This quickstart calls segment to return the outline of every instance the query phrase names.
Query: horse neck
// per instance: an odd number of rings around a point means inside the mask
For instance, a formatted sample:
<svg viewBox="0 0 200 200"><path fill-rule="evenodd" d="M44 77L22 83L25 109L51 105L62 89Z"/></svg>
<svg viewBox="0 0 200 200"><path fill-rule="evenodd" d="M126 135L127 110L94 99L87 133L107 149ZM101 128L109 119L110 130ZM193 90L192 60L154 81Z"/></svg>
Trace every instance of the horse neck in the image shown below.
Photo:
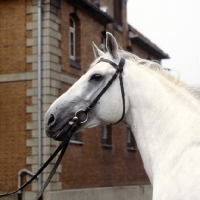
<svg viewBox="0 0 200 200"><path fill-rule="evenodd" d="M161 75L149 69L145 69L145 67L131 66L127 69L129 77L125 77L128 79L127 86L130 91L128 95L130 106L126 116L126 122L131 128L136 140L144 165L144 166L152 184L153 184L154 177L161 169L169 167L170 164L183 149L186 146L185 141L190 140L189 135L192 125L192 121L196 121L197 116L193 116L192 113L197 113L199 119L200 111L196 112L199 108L197 107L198 103L193 97L177 87ZM176 149L177 153L175 152L171 153L172 149ZM190 118L191 124L188 123L188 118ZM188 106L190 103L191 107Z"/></svg>

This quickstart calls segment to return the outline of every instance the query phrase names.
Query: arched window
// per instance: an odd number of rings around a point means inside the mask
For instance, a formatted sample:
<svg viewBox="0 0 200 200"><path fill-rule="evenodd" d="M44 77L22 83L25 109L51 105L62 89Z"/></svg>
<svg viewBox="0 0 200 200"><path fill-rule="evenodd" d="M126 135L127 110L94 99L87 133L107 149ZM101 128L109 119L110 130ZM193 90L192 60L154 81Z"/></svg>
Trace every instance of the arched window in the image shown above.
<svg viewBox="0 0 200 200"><path fill-rule="evenodd" d="M80 36L81 38L80 31L80 25L81 21L80 20L76 14L77 13L71 13L69 16L69 50L70 66L77 69L81 69L81 47L81 43Z"/></svg>
<svg viewBox="0 0 200 200"><path fill-rule="evenodd" d="M76 40L75 42L75 22L74 18L70 16L70 27L69 34L70 32L69 36L70 52L70 59L75 60L76 51L75 44Z"/></svg>

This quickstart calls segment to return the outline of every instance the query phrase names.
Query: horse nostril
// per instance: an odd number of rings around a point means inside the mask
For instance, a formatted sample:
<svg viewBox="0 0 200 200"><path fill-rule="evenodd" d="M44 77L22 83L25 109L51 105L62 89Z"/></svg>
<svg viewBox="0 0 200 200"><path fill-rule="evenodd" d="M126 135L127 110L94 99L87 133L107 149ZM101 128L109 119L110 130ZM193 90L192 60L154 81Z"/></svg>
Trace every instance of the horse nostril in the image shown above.
<svg viewBox="0 0 200 200"><path fill-rule="evenodd" d="M48 125L51 126L54 124L56 118L55 117L53 114L51 114L48 121Z"/></svg>

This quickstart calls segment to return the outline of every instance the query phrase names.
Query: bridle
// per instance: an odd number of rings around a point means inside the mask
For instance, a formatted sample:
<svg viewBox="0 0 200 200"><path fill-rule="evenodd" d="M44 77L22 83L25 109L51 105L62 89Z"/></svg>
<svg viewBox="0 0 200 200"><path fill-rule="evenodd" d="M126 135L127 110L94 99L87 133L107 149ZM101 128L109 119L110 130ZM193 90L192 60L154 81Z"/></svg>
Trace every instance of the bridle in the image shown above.
<svg viewBox="0 0 200 200"><path fill-rule="evenodd" d="M125 63L125 59L123 58L121 58L119 63L118 65L110 60L101 58L96 64L101 63L99 62L104 62L108 63L113 66L116 70L116 71L112 76L111 78L104 87L101 91L85 110L80 110L75 113L75 117L79 118L78 117L78 115L85 115L85 119L80 122L81 124L85 123L88 119L88 114L96 104L102 96L107 90L119 74L119 76L120 86L122 98L123 104L123 110L121 118L115 123L113 124L116 124L120 122L124 117L125 113L125 94L123 84L123 79L122 75L123 69Z"/></svg>
<svg viewBox="0 0 200 200"><path fill-rule="evenodd" d="M119 74L119 77L121 92L123 104L123 110L121 118L115 123L113 124L116 124L120 122L124 117L125 113L125 94L123 84L123 79L122 75L123 69L125 63L125 59L121 58L119 63L118 65L110 60L109 59L105 59L101 58L96 64L101 63L99 62L104 62L108 63L116 69L116 71L112 76L111 78L104 87L101 91L85 110L79 110L75 113L73 118L68 122L70 127L69 128L66 136L63 140L61 144L59 146L46 162L43 165L33 177L21 187L14 191L9 193L1 194L0 193L0 198L13 194L21 190L31 183L34 180L38 177L38 175L42 173L42 172L50 163L55 157L61 150L61 152L52 170L42 188L35 198L35 200L41 199L40 198L44 191L47 186L51 180L51 179L55 173L58 166L59 165L66 150L69 142L72 136L81 125L87 122L88 118L88 114L107 90L113 82L117 77Z"/></svg>

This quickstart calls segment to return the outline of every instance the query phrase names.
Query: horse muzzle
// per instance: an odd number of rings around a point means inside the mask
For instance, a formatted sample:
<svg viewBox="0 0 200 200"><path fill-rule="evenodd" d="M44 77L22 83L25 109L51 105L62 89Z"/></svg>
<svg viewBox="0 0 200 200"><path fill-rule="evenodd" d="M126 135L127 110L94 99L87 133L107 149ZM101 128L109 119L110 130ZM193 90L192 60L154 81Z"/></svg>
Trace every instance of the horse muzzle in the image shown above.
<svg viewBox="0 0 200 200"><path fill-rule="evenodd" d="M68 120L64 120L64 117L59 116L55 114L51 113L47 111L46 115L45 116L45 129L47 136L52 138L55 140L61 141L66 137L67 133L72 125L76 122L77 126L79 127L86 122L87 122L88 118L88 113L83 110L78 110L75 114L71 114Z"/></svg>

